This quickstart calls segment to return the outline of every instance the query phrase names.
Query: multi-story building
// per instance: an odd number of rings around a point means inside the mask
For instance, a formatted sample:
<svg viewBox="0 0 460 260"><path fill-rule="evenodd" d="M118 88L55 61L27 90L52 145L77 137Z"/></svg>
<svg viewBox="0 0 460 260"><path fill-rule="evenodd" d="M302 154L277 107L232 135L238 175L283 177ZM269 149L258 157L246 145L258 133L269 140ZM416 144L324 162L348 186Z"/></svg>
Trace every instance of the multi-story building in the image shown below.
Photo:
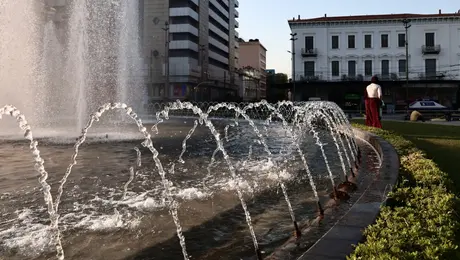
<svg viewBox="0 0 460 260"><path fill-rule="evenodd" d="M238 57L237 50L239 46L236 40L238 36L236 29L239 25L236 19L239 15L237 9L239 5L238 0L141 0L142 28L142 35L144 46L144 54L148 63L146 67L150 68L150 80L151 84L150 95L154 98L169 98L174 99L192 96L207 99L215 99L227 94L227 92L236 90L235 77L235 69ZM164 85L169 85L164 93ZM200 92L192 95L192 91Z"/></svg>
<svg viewBox="0 0 460 260"><path fill-rule="evenodd" d="M247 41L240 40L239 53L239 65L243 68L252 68L247 72L251 74L251 77L247 77L243 79L243 83L240 87L240 96L244 99L266 99L266 56L267 50L258 39L251 39ZM253 83L249 84L248 80L249 81L254 81Z"/></svg>
<svg viewBox="0 0 460 260"><path fill-rule="evenodd" d="M410 89L413 94L415 89L437 88L438 94L444 88L445 95L453 95L452 91L457 89L460 78L460 13L442 13L440 9L438 14L397 14L330 17L326 16L308 19L293 19L288 21L293 34L296 32L295 49L291 52L295 53L294 62L296 82L341 81L368 81L372 75L379 75L380 79L399 83L400 88ZM411 97L396 97L387 92L392 99L411 99Z"/></svg>

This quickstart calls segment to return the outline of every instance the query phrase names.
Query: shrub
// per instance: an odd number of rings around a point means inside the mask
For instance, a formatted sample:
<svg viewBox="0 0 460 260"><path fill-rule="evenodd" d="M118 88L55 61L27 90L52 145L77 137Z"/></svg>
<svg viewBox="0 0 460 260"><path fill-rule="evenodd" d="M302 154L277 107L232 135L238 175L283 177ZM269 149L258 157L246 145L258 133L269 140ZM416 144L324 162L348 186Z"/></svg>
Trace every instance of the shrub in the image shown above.
<svg viewBox="0 0 460 260"><path fill-rule="evenodd" d="M447 174L439 169L437 165L431 160L427 159L425 153L416 148L413 143L394 133L389 131L367 127L356 124L355 127L377 134L392 144L400 156L400 173L398 183L393 191L389 194L387 202L381 209L380 213L375 223L367 227L364 233L365 242L356 245L354 252L346 259L460 259L457 254L456 235L459 230L459 222L455 210L458 199L450 189L452 183Z"/></svg>

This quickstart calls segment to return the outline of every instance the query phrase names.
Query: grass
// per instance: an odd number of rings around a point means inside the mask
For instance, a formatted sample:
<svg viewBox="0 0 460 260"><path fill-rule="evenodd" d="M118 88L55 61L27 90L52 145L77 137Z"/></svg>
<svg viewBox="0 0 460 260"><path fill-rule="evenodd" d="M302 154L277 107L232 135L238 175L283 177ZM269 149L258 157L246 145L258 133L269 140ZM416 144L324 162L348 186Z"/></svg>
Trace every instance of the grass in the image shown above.
<svg viewBox="0 0 460 260"><path fill-rule="evenodd" d="M383 129L394 132L413 142L416 146L427 154L427 157L437 163L441 170L449 174L450 179L453 181L455 189L453 192L460 195L460 126L439 125L426 123L412 122L382 121ZM364 120L351 120L354 123L364 124Z"/></svg>
<svg viewBox="0 0 460 260"><path fill-rule="evenodd" d="M458 197L454 193L460 187L459 178L457 174L460 144L460 127L404 122L383 122L384 130L364 126L362 121L356 120L354 126L374 133L384 138L394 146L400 157L401 162L399 176L399 182L389 195L386 203L381 209L380 214L375 223L367 227L364 233L365 241L357 245L354 252L346 258L352 260L383 259L460 259L458 238L460 234L460 224L457 212L459 203Z"/></svg>

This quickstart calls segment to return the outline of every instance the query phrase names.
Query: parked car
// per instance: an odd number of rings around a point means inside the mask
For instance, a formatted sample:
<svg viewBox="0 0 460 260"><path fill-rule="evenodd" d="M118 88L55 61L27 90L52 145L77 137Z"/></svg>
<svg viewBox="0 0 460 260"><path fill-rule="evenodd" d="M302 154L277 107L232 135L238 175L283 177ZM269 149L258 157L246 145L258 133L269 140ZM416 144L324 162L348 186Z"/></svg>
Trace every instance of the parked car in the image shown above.
<svg viewBox="0 0 460 260"><path fill-rule="evenodd" d="M428 119L443 117L448 121L450 121L452 117L452 112L446 107L434 101L428 100L424 100L420 101L416 101L411 103L408 108L408 112L405 118L407 121L410 117L411 112L415 110L420 112L423 116L424 118Z"/></svg>

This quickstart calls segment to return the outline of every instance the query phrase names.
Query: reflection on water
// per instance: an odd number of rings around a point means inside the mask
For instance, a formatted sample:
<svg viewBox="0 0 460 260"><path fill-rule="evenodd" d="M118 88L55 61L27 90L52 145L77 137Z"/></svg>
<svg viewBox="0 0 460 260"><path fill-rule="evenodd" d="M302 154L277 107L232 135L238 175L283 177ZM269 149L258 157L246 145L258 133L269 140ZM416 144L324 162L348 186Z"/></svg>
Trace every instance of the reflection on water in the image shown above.
<svg viewBox="0 0 460 260"><path fill-rule="evenodd" d="M162 185L150 153L140 145L141 140L134 140L129 126L125 128L130 140L112 141L113 135L101 128L82 146L75 166L66 185L60 208L60 226L64 234L64 247L67 259L182 259L180 247L175 234L175 226L165 206L165 200ZM179 160L184 138L193 125L192 118L163 123L159 128L160 134L155 136L155 147L159 150L162 163L166 166L174 197L180 202L179 215L184 230L189 254L195 259L230 259L253 256L253 248L239 201L234 191L236 183L231 177L220 153L215 154L215 163L209 164L217 145L208 130L200 125L186 144L183 164ZM277 174L288 183L288 190L294 210L302 224L315 214L315 204L308 181L297 154L293 150L292 140L281 126L260 127L274 156L270 161L254 133L246 123L225 127L229 124L217 121L217 125L238 175L241 180L240 185L248 202L256 232L263 250L269 252L292 234L292 225L283 196L277 184ZM41 259L53 256L53 247L49 244L51 236L47 226L48 218L27 144L21 141L5 140L0 145L0 248L9 259ZM73 154L71 138L50 139L50 135L41 137L41 150L54 192ZM314 173L320 196L325 200L330 189L323 161L310 135L304 133L299 140ZM342 172L332 144L326 146L331 165L338 181ZM124 187L130 176L129 169L132 165L135 172L134 180L128 186L126 197L122 199ZM140 147L142 166L136 166L137 154L133 147ZM322 135L326 143L331 141L327 135ZM281 167L281 172L276 172L275 164Z"/></svg>

